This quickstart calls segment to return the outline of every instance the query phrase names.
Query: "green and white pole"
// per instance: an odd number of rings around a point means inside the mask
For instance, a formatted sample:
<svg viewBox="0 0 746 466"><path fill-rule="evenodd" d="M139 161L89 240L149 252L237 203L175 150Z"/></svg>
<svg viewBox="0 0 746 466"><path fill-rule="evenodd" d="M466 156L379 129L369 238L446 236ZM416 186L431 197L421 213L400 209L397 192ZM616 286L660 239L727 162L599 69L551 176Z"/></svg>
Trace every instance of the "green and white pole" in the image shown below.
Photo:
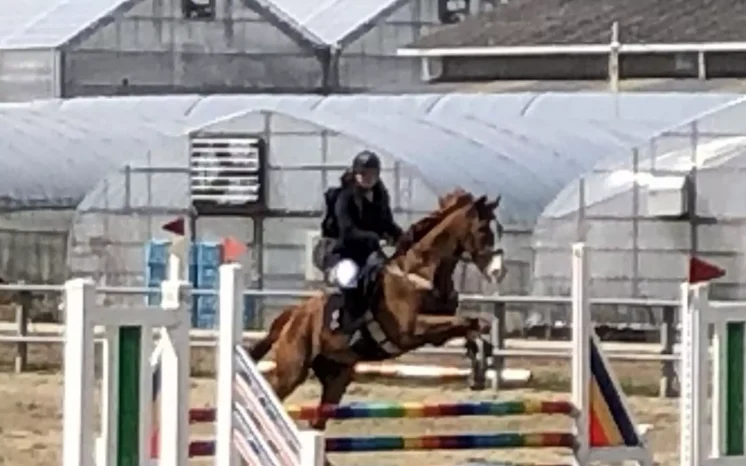
<svg viewBox="0 0 746 466"><path fill-rule="evenodd" d="M136 466L145 464L149 459L149 437L152 420L152 401L148 394L152 392L152 378L150 374L149 360L152 347L152 325L128 325L119 327L106 327L105 335L104 356L105 360L102 378L102 403L101 411L103 428L99 446L100 450L99 458L103 459L103 463L97 466Z"/></svg>
<svg viewBox="0 0 746 466"><path fill-rule="evenodd" d="M744 402L746 386L744 382L744 374L746 370L744 352L746 348L743 341L746 337L745 326L743 322L720 322L715 325L714 338L713 385L713 392L717 392L717 396L713 396L713 422L714 426L712 450L724 456L741 456L745 455L746 433L744 426Z"/></svg>
<svg viewBox="0 0 746 466"><path fill-rule="evenodd" d="M161 357L162 385L165 396L160 403L160 464L170 466L184 466L188 460L189 426L188 422L190 298L190 284L180 281L168 280L162 284L162 302L160 307L142 306L97 306L95 286L91 280L75 279L65 284L65 380L63 454L63 466L141 466L151 464L150 452L152 379L149 362L153 328L161 328ZM103 326L106 340L104 361L101 411L102 431L94 452L93 413L95 409L94 360L94 329L97 324Z"/></svg>

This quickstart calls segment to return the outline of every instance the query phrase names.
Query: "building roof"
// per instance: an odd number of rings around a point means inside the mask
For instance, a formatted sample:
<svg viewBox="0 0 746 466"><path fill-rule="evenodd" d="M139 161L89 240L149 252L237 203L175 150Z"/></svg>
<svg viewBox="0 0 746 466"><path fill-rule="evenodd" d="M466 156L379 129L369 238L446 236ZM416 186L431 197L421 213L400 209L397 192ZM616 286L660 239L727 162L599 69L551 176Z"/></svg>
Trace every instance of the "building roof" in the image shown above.
<svg viewBox="0 0 746 466"><path fill-rule="evenodd" d="M327 45L343 46L353 41L376 25L377 20L389 15L411 0L329 0L322 2L311 2L303 0L270 0L275 7L283 12L297 24L308 30L314 36Z"/></svg>
<svg viewBox="0 0 746 466"><path fill-rule="evenodd" d="M412 0L332 0L321 2L309 2L298 0L241 0L246 7L256 11L298 43L315 50L333 46L343 47L355 40L375 26L380 18L385 18ZM110 18L128 10L144 0L26 0L20 1L0 0L0 7L3 13L0 17L0 49L31 49L60 47Z"/></svg>
<svg viewBox="0 0 746 466"><path fill-rule="evenodd" d="M746 42L746 3L739 0L640 0L634 1L600 0L509 0L497 3L492 11L468 18L458 24L441 27L412 44L407 48L428 48L576 44L608 44L611 39L611 27L613 22L619 22L621 43L689 43L712 42Z"/></svg>
<svg viewBox="0 0 746 466"><path fill-rule="evenodd" d="M556 80L499 80L495 81L445 82L430 83L413 86L410 92L427 93L453 92L468 93L541 93L606 92L610 90L610 83L606 80ZM705 79L665 78L654 78L652 79L623 79L619 81L619 91L630 93L731 93L746 93L746 79L730 78Z"/></svg>
<svg viewBox="0 0 746 466"><path fill-rule="evenodd" d="M0 105L0 150L6 155L0 159L0 197L15 206L62 205L74 206L97 185L110 194L116 191L116 186L101 187L100 180L128 164L155 165L167 163L158 148L183 140L182 134L251 112L264 111L287 115L347 135L397 158L422 175L423 181L439 193L459 185L478 192L504 195L506 221L531 224L548 202L570 182L604 159L627 160L631 147L684 120L739 98L732 94L554 94L516 93L502 94L341 95L326 97L314 95L248 95L121 97L103 97L37 101L23 105L16 104ZM158 189L173 190L171 183L158 183ZM170 197L166 191L157 196L164 200Z"/></svg>
<svg viewBox="0 0 746 466"><path fill-rule="evenodd" d="M0 49L54 48L63 45L84 31L118 10L128 8L141 0L26 0L20 1L0 0Z"/></svg>

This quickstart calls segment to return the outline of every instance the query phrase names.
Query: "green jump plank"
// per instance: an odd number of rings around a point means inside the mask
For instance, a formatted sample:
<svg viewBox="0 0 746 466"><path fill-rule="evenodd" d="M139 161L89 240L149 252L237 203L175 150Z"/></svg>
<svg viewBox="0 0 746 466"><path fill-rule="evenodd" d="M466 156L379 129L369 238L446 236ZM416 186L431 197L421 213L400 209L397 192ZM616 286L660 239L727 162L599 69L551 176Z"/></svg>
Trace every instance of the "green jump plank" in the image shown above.
<svg viewBox="0 0 746 466"><path fill-rule="evenodd" d="M140 376L142 327L137 326L120 327L119 334L120 353L119 357L118 417L117 444L117 466L138 466L139 457L140 399Z"/></svg>
<svg viewBox="0 0 746 466"><path fill-rule="evenodd" d="M744 353L745 349L744 340L746 336L745 323L728 323L726 328L727 340L726 388L727 392L725 403L726 428L725 455L744 455Z"/></svg>

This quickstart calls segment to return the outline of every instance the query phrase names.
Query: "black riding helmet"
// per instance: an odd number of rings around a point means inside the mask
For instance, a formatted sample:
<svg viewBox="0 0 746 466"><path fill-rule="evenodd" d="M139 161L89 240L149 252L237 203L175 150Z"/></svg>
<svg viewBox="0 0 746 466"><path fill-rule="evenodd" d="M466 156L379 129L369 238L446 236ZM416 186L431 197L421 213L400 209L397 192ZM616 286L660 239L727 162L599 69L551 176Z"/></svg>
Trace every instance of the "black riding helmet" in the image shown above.
<svg viewBox="0 0 746 466"><path fill-rule="evenodd" d="M379 157L374 153L368 150L364 150L355 156L352 165L352 169L355 174L359 173L365 170L369 170L373 169L380 173L381 167L381 162Z"/></svg>

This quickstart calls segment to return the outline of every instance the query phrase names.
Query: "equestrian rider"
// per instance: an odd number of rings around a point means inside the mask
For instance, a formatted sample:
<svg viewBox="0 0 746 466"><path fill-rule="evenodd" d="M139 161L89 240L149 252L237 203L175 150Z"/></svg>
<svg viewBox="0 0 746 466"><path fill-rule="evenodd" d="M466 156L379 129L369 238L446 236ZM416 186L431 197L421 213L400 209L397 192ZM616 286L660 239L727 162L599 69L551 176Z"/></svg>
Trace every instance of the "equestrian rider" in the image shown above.
<svg viewBox="0 0 746 466"><path fill-rule="evenodd" d="M344 301L343 310L354 322L365 312L365 306L357 300L357 281L360 270L368 262L381 260L381 240L387 240L391 245L398 241L403 232L394 220L387 190L380 178L381 164L379 157L375 153L365 150L356 155L349 170L342 177L342 186L334 205L334 215L338 225L338 237L332 251L336 263L331 270L333 279L342 291Z"/></svg>

